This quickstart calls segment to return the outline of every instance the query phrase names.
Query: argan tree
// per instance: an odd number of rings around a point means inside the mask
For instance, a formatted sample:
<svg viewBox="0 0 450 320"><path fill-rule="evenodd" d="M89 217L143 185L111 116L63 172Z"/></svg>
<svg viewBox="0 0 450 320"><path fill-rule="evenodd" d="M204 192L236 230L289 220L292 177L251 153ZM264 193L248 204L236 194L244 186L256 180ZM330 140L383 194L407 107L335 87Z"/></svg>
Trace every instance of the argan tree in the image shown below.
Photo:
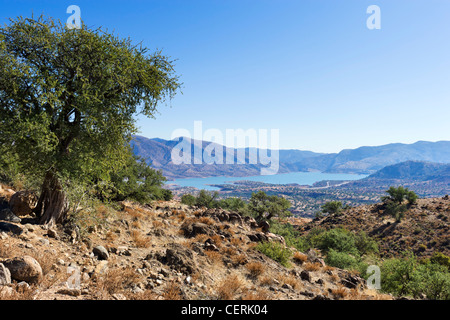
<svg viewBox="0 0 450 320"><path fill-rule="evenodd" d="M248 209L253 217L254 216L257 222L268 221L275 217L281 217L279 218L287 217L291 215L291 213L288 209L291 207L291 203L285 198L274 195L268 195L263 191L261 190L255 193L252 193L251 197L249 200Z"/></svg>
<svg viewBox="0 0 450 320"><path fill-rule="evenodd" d="M152 117L160 103L173 97L180 85L173 69L173 62L159 52L151 53L140 45L134 45L129 38L123 39L100 28L92 29L84 25L79 29L69 29L60 22L42 16L37 19L17 17L0 29L0 144L16 157L21 170L43 178L39 201L35 210L41 224L62 222L67 215L69 203L66 189L72 180L91 181L98 179L108 179L109 174L122 166L130 156L129 142L136 129L136 114Z"/></svg>

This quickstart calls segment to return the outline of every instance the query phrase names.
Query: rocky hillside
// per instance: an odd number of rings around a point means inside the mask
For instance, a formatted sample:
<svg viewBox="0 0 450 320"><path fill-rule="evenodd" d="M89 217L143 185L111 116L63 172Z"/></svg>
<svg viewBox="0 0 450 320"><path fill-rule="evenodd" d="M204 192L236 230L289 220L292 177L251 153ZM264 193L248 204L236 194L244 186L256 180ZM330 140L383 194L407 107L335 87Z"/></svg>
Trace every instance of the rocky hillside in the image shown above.
<svg viewBox="0 0 450 320"><path fill-rule="evenodd" d="M386 257L397 256L405 250L412 251L419 257L429 257L435 252L440 252L446 255L450 255L450 229L449 225L450 215L450 200L449 195L441 198L437 198L419 199L405 214L404 218L398 223L390 216L385 214L383 206L381 203L370 205L365 205L347 209L343 213L330 215L310 222L301 226L300 229L306 233L315 228L320 228L329 229L338 227L342 227L355 232L363 231L378 241L380 252L381 255Z"/></svg>
<svg viewBox="0 0 450 320"><path fill-rule="evenodd" d="M321 299L391 299L390 295L381 295L367 288L364 280L344 270L326 266L318 252L313 250L303 253L293 251L286 267L260 252L256 246L262 241L271 241L283 245L284 239L268 232L266 225L257 225L253 220L228 211L189 207L176 201L155 203L145 207L124 201L114 209L100 204L92 208L86 208L74 216L72 223L52 228L34 224L29 211L35 200L32 195L3 188L1 192L0 227L0 299L76 299L80 300L131 299L245 299L294 299L298 300Z"/></svg>

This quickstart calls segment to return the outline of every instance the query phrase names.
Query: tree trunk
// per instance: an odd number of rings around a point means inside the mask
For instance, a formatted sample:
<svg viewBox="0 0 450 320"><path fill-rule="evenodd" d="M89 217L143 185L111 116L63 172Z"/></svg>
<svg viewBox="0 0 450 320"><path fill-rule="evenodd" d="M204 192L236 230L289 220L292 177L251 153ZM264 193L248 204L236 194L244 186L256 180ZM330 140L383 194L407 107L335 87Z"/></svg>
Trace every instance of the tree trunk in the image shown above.
<svg viewBox="0 0 450 320"><path fill-rule="evenodd" d="M63 222L68 212L68 199L54 170L50 169L46 174L44 180L41 191L41 194L37 205L35 209L40 224L50 224L48 225L57 224Z"/></svg>

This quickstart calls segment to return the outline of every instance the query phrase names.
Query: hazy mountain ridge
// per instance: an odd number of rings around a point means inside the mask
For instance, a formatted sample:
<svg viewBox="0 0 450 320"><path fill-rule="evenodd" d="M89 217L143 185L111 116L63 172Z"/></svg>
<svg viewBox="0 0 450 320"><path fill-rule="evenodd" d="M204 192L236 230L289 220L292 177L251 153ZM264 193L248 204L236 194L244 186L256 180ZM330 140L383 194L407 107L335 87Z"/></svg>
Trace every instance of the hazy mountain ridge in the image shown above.
<svg viewBox="0 0 450 320"><path fill-rule="evenodd" d="M429 142L421 141L411 144L396 143L372 147L366 146L354 149L345 149L338 153L325 154L293 149L289 150L279 150L279 173L306 171L318 171L332 173L345 173L372 174L385 167L407 161L424 161L442 163L450 163L450 141ZM140 136L135 136L131 144L135 154L143 158L156 169L162 169L164 175L170 179L194 177L223 176L245 176L260 175L261 168L268 167L260 163L254 164L249 164L249 148L245 148L245 164L237 163L238 149L223 148L224 152L223 158L225 162L225 154L231 151L234 155L234 164L189 164L174 164L171 160L172 149L179 144L180 139L168 140L157 138L151 139ZM191 155L194 160L196 145L192 139ZM202 153L211 142L202 141Z"/></svg>

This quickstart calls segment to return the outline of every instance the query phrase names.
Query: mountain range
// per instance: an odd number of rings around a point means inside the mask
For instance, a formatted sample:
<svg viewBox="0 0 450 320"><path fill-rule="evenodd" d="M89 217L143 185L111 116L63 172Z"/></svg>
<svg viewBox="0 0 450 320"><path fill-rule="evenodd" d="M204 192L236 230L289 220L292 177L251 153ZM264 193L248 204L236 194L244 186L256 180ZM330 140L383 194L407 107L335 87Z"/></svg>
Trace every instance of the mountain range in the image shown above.
<svg viewBox="0 0 450 320"><path fill-rule="evenodd" d="M331 173L373 174L383 168L403 162L412 161L420 161L450 164L450 141L441 141L435 142L419 141L412 144L395 143L378 146L366 146L353 149L345 149L338 153L317 153L310 151L287 149L278 151L278 173L283 173L305 171L317 171ZM249 148L241 149L232 149L211 142L191 140L186 146L191 150L191 163L185 163L177 164L172 161L172 152L174 147L179 146L183 138L168 140L157 138L152 139L135 135L131 143L134 154L142 158L155 169L161 169L168 179L217 176L229 176L240 177L256 175L260 175L261 169L267 167L259 161L250 163L252 151L259 155L262 150ZM223 158L225 163L226 154L231 154L233 159L232 164L208 164L198 159L198 155L212 149L217 150L223 150ZM410 172L416 171L418 163L410 163ZM243 158L238 157L241 153L246 156ZM388 174L382 171L377 174ZM269 152L269 157L275 153ZM388 169L395 171L395 167ZM199 160L197 165L195 159Z"/></svg>

